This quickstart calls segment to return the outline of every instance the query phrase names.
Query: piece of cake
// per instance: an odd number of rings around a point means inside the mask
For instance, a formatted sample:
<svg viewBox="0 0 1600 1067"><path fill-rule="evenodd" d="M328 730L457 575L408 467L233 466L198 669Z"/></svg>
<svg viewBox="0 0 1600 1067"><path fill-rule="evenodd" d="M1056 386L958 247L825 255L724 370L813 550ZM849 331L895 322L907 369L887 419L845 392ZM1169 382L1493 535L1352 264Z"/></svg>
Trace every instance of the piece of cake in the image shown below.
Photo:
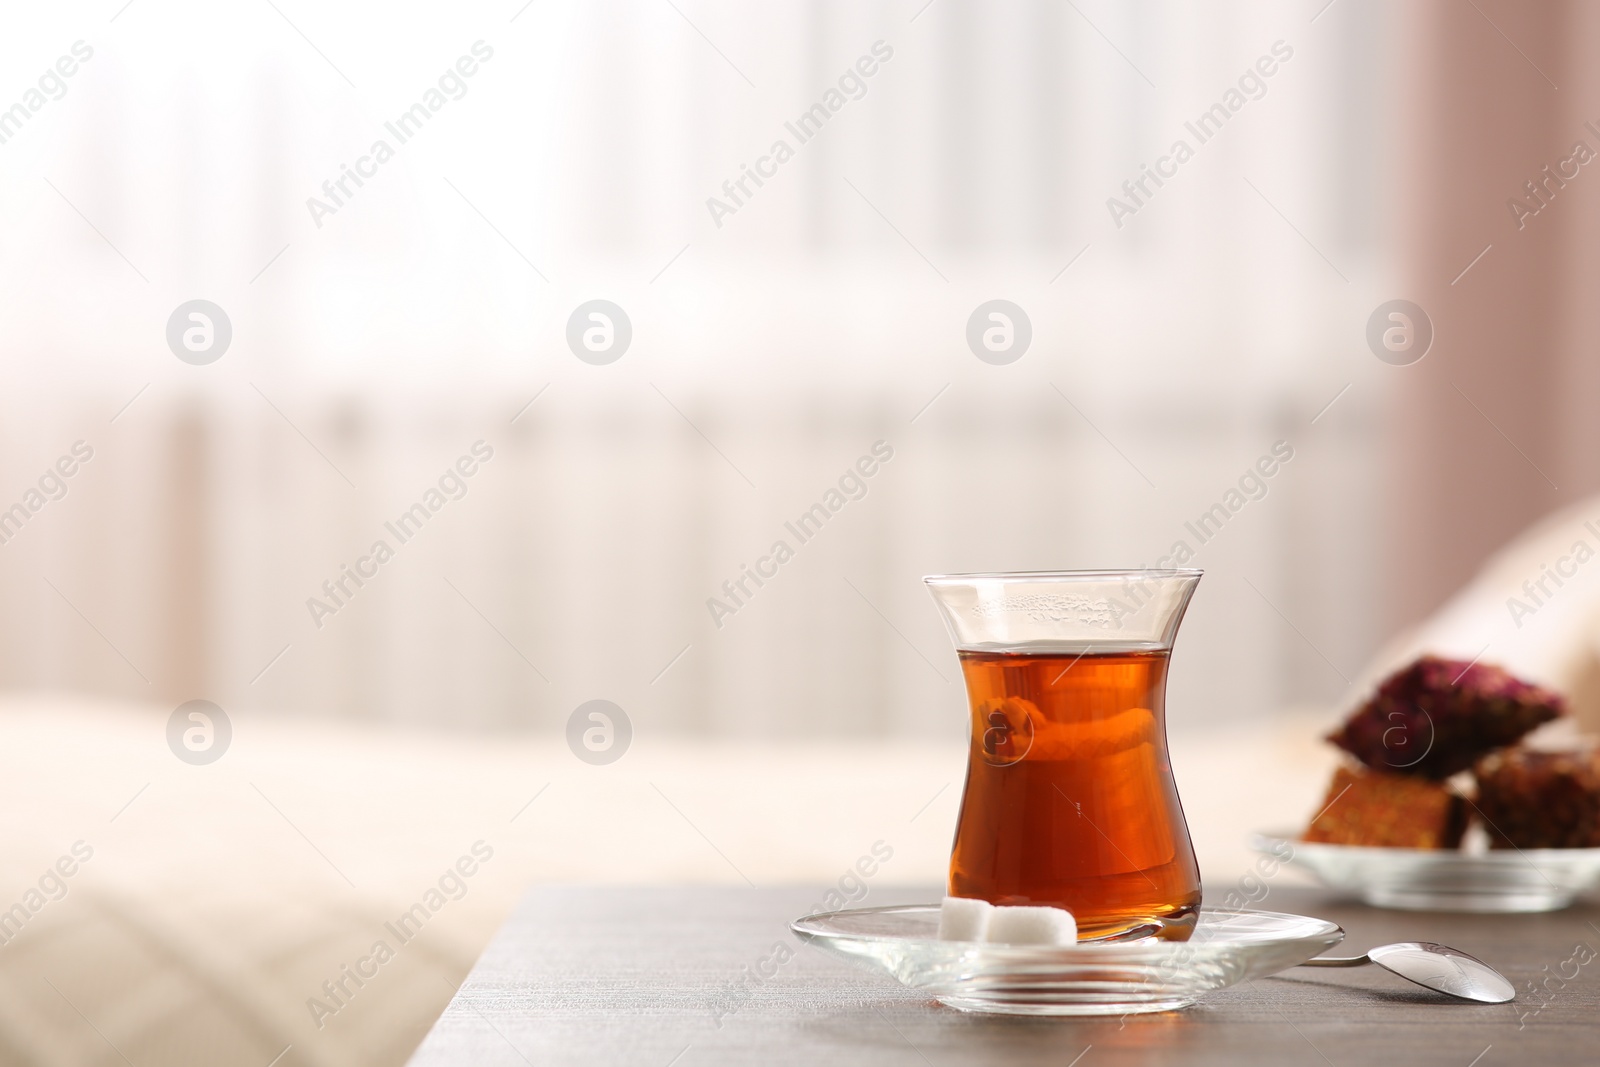
<svg viewBox="0 0 1600 1067"><path fill-rule="evenodd" d="M1338 767L1321 809L1303 835L1305 841L1347 845L1431 849L1450 849L1458 847L1467 821L1465 800L1441 784L1411 775L1378 772L1362 768Z"/></svg>
<svg viewBox="0 0 1600 1067"><path fill-rule="evenodd" d="M1442 780L1469 767L1495 749L1514 744L1529 731L1565 713L1563 697L1553 691L1521 681L1498 667L1426 656L1386 679L1373 696L1327 739L1375 770Z"/></svg>
<svg viewBox="0 0 1600 1067"><path fill-rule="evenodd" d="M1548 753L1519 747L1492 754L1479 762L1474 772L1478 782L1477 805L1488 830L1491 848L1567 848L1600 847L1600 747Z"/></svg>

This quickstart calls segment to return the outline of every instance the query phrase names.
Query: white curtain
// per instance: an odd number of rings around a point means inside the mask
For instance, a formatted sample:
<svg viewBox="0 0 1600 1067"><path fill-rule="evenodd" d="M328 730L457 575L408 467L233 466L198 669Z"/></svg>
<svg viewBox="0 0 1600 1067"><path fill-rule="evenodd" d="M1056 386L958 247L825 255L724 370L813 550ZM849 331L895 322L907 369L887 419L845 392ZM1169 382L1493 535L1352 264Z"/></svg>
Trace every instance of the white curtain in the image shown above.
<svg viewBox="0 0 1600 1067"><path fill-rule="evenodd" d="M1387 14L1376 4L995 3L535 3L530 5L133 5L114 15L48 10L7 13L5 68L44 71L81 38L95 53L0 149L3 303L0 506L8 506L78 439L96 451L68 489L0 548L0 682L174 703L202 695L229 707L479 727L552 726L593 696L617 700L643 728L758 735L954 730L960 704L954 660L918 578L942 570L1153 563L1278 440L1296 457L1198 556L1210 570L1178 648L1174 721L1259 715L1293 702L1337 700L1381 635L1376 513L1387 385L1360 338L1367 311L1390 295L1381 229L1389 59L1377 45ZM318 629L306 605L479 439L496 452L450 505ZM895 458L720 629L706 605L880 439ZM233 321L231 350L205 368L174 359L162 333L174 307L195 297L216 301ZM1016 301L1032 319L1033 347L1011 366L982 364L965 346L968 314L993 297ZM630 350L608 367L580 363L563 340L572 309L596 297L620 304L634 325ZM706 205L783 137L795 151L720 224ZM1108 205L1182 138L1194 153L1117 224ZM306 204L383 139L395 155L316 220ZM866 56L878 62L805 144L787 130ZM403 146L385 127L437 88L443 104ZM1185 126L1233 93L1243 102L1203 145Z"/></svg>

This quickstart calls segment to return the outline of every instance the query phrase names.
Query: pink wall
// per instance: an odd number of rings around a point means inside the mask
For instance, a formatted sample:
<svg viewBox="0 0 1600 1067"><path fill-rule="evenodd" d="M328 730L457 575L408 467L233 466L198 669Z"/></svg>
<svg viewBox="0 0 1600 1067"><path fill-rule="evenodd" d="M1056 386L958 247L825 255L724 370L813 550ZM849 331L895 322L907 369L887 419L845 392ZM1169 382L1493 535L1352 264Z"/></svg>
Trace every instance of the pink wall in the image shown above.
<svg viewBox="0 0 1600 1067"><path fill-rule="evenodd" d="M1600 156L1600 137L1583 126L1586 119L1600 120L1600 75L1592 74L1594 50L1600 43L1600 17L1577 4L1480 3L1432 2L1417 8L1401 42L1417 57L1398 134L1408 182L1397 222L1405 240L1406 296L1428 309L1436 330L1433 348L1421 363L1395 370L1402 380L1390 418L1397 450L1392 472L1391 605L1395 623L1411 622L1439 605L1489 553L1535 518L1600 488L1600 431L1593 404L1600 391L1600 366L1594 355L1594 283L1600 275L1595 243L1600 200L1600 157L1580 170L1521 230L1506 203L1548 164L1555 168L1581 139ZM1493 246L1464 276L1457 277L1488 244Z"/></svg>

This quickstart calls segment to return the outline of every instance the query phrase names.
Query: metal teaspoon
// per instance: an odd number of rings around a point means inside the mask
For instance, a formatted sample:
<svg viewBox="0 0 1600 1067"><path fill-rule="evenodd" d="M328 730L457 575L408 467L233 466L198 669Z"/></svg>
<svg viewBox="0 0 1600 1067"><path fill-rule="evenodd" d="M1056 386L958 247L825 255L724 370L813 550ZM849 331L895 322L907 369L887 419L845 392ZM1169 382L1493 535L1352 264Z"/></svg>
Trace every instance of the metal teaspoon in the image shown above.
<svg viewBox="0 0 1600 1067"><path fill-rule="evenodd" d="M1464 952L1435 943L1404 942L1378 946L1358 957L1318 957L1306 961L1298 966L1351 967L1373 963L1419 985L1459 998L1485 1003L1503 1003L1515 999L1515 988L1506 978L1485 963Z"/></svg>

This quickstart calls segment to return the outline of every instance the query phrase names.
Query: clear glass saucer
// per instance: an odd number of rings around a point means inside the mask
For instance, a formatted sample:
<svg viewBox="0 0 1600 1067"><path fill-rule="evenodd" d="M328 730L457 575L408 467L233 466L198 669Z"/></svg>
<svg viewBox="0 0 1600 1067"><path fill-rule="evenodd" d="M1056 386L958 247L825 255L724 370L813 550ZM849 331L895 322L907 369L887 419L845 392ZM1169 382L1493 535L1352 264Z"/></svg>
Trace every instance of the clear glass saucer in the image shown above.
<svg viewBox="0 0 1600 1067"><path fill-rule="evenodd" d="M1600 849L1436 850L1354 846L1298 841L1286 835L1255 834L1251 843L1256 849L1311 872L1327 887L1353 894L1369 905L1393 909L1493 913L1542 912L1568 907L1579 894L1600 889Z"/></svg>
<svg viewBox="0 0 1600 1067"><path fill-rule="evenodd" d="M940 906L928 904L848 910L814 915L793 921L790 929L805 942L891 975L908 987L925 991L947 1006L973 1012L1037 1015L1113 1015L1165 1011L1189 1006L1202 994L1295 966L1343 940L1342 928L1326 920L1273 912L1203 908L1189 942L1156 940L1082 942L1073 946L1017 946L937 940Z"/></svg>

